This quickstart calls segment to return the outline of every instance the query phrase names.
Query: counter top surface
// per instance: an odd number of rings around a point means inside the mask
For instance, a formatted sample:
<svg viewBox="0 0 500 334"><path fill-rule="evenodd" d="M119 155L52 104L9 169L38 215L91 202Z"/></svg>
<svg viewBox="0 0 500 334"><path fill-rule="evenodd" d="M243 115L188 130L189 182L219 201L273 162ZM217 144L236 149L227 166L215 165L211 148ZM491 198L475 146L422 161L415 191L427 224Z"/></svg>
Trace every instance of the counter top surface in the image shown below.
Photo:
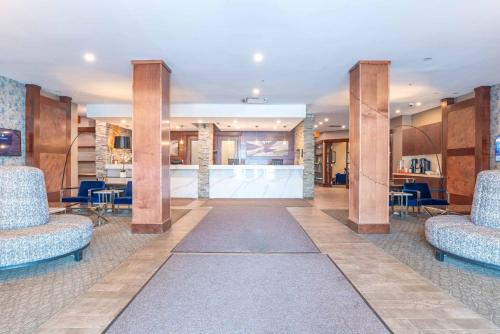
<svg viewBox="0 0 500 334"><path fill-rule="evenodd" d="M436 178L444 178L440 175L434 174L430 175L415 173L394 173L392 174L397 176L414 177L419 177Z"/></svg>
<svg viewBox="0 0 500 334"><path fill-rule="evenodd" d="M173 170L197 170L199 169L199 165L170 165L170 169Z"/></svg>
<svg viewBox="0 0 500 334"><path fill-rule="evenodd" d="M230 170L245 169L252 170L256 169L277 170L289 170L294 169L301 170L305 167L302 165L211 165L210 164L209 169L213 170L218 169L226 169Z"/></svg>

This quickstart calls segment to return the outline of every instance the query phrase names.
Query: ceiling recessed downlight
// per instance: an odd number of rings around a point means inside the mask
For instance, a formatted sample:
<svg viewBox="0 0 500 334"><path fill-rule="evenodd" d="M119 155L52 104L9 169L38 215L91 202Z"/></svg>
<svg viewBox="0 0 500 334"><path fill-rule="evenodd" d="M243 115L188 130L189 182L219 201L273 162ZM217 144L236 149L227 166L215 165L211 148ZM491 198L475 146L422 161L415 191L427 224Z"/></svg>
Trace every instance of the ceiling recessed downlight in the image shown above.
<svg viewBox="0 0 500 334"><path fill-rule="evenodd" d="M416 102L415 106L416 104L416 106L420 106L423 104L420 102Z"/></svg>
<svg viewBox="0 0 500 334"><path fill-rule="evenodd" d="M398 109L395 111L397 114L401 113L401 111L402 110Z"/></svg>
<svg viewBox="0 0 500 334"><path fill-rule="evenodd" d="M328 118L324 118L324 122L328 122L330 120Z"/></svg>
<svg viewBox="0 0 500 334"><path fill-rule="evenodd" d="M255 96L258 96L260 94L260 90L259 88L255 88L252 90L252 94Z"/></svg>
<svg viewBox="0 0 500 334"><path fill-rule="evenodd" d="M262 53L258 52L254 54L253 57L254 62L259 63L263 61L264 57Z"/></svg>
<svg viewBox="0 0 500 334"><path fill-rule="evenodd" d="M123 118L121 121L122 124L125 124L126 122L125 118L124 120Z"/></svg>
<svg viewBox="0 0 500 334"><path fill-rule="evenodd" d="M319 125L323 125L323 122L321 121L320 120Z"/></svg>
<svg viewBox="0 0 500 334"><path fill-rule="evenodd" d="M96 56L92 53L90 52L86 52L85 54L84 52L83 59L87 62L94 62L96 60Z"/></svg>
<svg viewBox="0 0 500 334"><path fill-rule="evenodd" d="M200 124L204 122L201 120L196 121Z"/></svg>
<svg viewBox="0 0 500 334"><path fill-rule="evenodd" d="M233 120L233 123L236 124L238 123L238 120Z"/></svg>
<svg viewBox="0 0 500 334"><path fill-rule="evenodd" d="M281 120L277 120L276 123L279 124L281 123Z"/></svg>
<svg viewBox="0 0 500 334"><path fill-rule="evenodd" d="M341 128L344 129L346 128L346 125L342 125Z"/></svg>
<svg viewBox="0 0 500 334"><path fill-rule="evenodd" d="M315 123L314 128L317 128L319 126L316 124Z"/></svg>

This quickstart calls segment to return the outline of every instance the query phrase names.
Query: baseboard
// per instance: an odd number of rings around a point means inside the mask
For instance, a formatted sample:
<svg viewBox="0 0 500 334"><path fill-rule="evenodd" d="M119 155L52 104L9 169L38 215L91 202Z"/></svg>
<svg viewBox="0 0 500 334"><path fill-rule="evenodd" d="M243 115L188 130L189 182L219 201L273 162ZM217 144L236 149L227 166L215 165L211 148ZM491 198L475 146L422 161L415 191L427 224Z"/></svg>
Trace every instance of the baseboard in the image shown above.
<svg viewBox="0 0 500 334"><path fill-rule="evenodd" d="M172 224L171 222L171 218L168 218L166 221L160 224L132 224L132 228L131 229L133 234L159 234L169 230Z"/></svg>
<svg viewBox="0 0 500 334"><path fill-rule="evenodd" d="M347 225L349 228L357 233L362 234L389 234L390 232L390 225L389 223L385 224L359 224L354 222L350 220L347 220Z"/></svg>

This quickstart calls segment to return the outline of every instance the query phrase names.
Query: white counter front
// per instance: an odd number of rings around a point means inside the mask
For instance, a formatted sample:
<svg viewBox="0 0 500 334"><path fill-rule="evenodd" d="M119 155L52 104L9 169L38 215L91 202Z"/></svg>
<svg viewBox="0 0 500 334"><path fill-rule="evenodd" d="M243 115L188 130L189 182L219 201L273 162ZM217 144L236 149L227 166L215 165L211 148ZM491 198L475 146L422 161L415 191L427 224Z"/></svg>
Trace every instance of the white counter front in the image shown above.
<svg viewBox="0 0 500 334"><path fill-rule="evenodd" d="M213 165L209 167L209 194L210 198L303 198L303 166L299 165Z"/></svg>
<svg viewBox="0 0 500 334"><path fill-rule="evenodd" d="M170 165L171 197L176 198L198 198L198 173L199 165Z"/></svg>

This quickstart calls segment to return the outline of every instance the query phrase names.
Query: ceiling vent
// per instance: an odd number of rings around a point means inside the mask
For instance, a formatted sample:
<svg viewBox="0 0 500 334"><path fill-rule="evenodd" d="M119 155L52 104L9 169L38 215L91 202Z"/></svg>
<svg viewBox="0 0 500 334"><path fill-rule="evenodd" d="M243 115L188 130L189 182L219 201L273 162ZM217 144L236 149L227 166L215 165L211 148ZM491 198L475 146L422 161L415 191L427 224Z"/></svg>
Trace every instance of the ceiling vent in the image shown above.
<svg viewBox="0 0 500 334"><path fill-rule="evenodd" d="M268 100L267 98L255 97L248 97L243 99L242 98L242 103L251 104L265 104L269 101Z"/></svg>

